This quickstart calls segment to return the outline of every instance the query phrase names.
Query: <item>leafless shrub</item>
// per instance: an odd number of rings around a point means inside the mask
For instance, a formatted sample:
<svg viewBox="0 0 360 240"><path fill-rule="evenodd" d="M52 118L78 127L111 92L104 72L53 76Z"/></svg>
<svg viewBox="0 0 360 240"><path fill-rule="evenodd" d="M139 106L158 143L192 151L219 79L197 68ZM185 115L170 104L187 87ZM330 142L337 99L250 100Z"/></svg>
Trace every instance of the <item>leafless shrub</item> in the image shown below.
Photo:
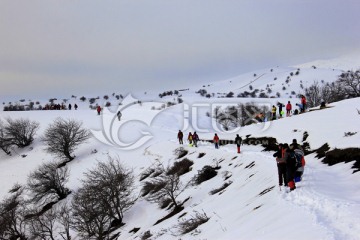
<svg viewBox="0 0 360 240"><path fill-rule="evenodd" d="M60 158L64 158L70 161L74 159L73 153L79 145L85 142L90 136L90 132L82 127L82 123L75 120L65 120L61 118L58 118L45 130L45 134L42 140L47 146L46 151L55 155Z"/></svg>
<svg viewBox="0 0 360 240"><path fill-rule="evenodd" d="M148 168L143 172L141 173L140 177L140 181L142 181L147 178L156 171L155 170L154 168Z"/></svg>
<svg viewBox="0 0 360 240"><path fill-rule="evenodd" d="M174 165L168 169L167 173L165 174L170 175L176 174L180 176L190 171L191 170L190 168L194 163L194 162L186 158L185 158L180 161L174 162Z"/></svg>
<svg viewBox="0 0 360 240"><path fill-rule="evenodd" d="M83 181L83 186L75 195L72 203L73 213L73 228L80 232L83 235L88 238L94 236L98 239L104 239L112 228L121 226L123 223L123 215L134 203L136 199L133 196L134 177L132 172L121 165L119 160L109 157L109 159L106 163L99 162L96 168L85 174L86 178Z"/></svg>
<svg viewBox="0 0 360 240"><path fill-rule="evenodd" d="M214 189L211 191L210 190L210 195L213 195L222 191L228 187L228 186L232 184L232 181L228 181L230 182L225 182L220 188Z"/></svg>
<svg viewBox="0 0 360 240"><path fill-rule="evenodd" d="M144 232L144 233L140 238L141 240L145 240L150 238L152 235L150 231L148 231Z"/></svg>
<svg viewBox="0 0 360 240"><path fill-rule="evenodd" d="M208 165L205 165L199 172L198 170L198 174L197 174L192 178L192 182L194 185L198 185L205 181L206 181L216 176L217 174L216 168L212 167Z"/></svg>
<svg viewBox="0 0 360 240"><path fill-rule="evenodd" d="M6 121L7 122L4 127L4 134L8 140L10 140L11 144L21 148L28 146L33 142L35 133L39 127L39 123L38 123L34 121L30 121L29 119L24 119L22 118L14 120L10 118L7 118Z"/></svg>
<svg viewBox="0 0 360 240"><path fill-rule="evenodd" d="M346 98L352 98L359 97L360 95L360 72L359 70L355 71L351 71L353 70L342 73L341 75L340 75L337 81L339 84L343 86L345 94L346 94Z"/></svg>
<svg viewBox="0 0 360 240"><path fill-rule="evenodd" d="M28 224L25 218L26 212L26 206L25 202L22 198L22 191L18 191L9 197L4 199L0 204L0 239L12 239L27 240L28 238L27 232Z"/></svg>
<svg viewBox="0 0 360 240"><path fill-rule="evenodd" d="M210 218L207 216L205 212L203 213L195 212L195 216L191 216L191 218L184 220L180 222L177 228L178 228L181 234L185 234L190 232L192 231L202 224L206 223Z"/></svg>
<svg viewBox="0 0 360 240"><path fill-rule="evenodd" d="M30 214L34 216L28 220L29 226L29 231L32 239L34 239L49 240L47 239L55 240L55 229L57 217L57 213L55 209L51 208L51 209L47 211L41 215L37 214L36 210L31 211Z"/></svg>
<svg viewBox="0 0 360 240"><path fill-rule="evenodd" d="M176 209L180 207L180 205L177 201L177 197L187 188L187 185L183 186L180 180L179 175L175 172L170 172L169 174L170 167L164 168L164 166L160 164L158 168L162 168L162 172L167 174L162 174L153 179L148 181L144 183L143 193L147 190L148 194L146 198L148 201L157 203L161 206L165 199L171 199L172 203ZM152 189L149 191L151 185Z"/></svg>
<svg viewBox="0 0 360 240"><path fill-rule="evenodd" d="M28 187L33 195L32 200L37 203L38 202L47 203L64 199L70 193L69 189L65 187L69 177L69 172L67 167L58 168L58 164L54 162L44 163L37 169L30 174L28 178Z"/></svg>
<svg viewBox="0 0 360 240"><path fill-rule="evenodd" d="M183 157L188 154L188 151L183 148L184 147L180 147L176 149L175 148L174 153L177 157L179 159Z"/></svg>
<svg viewBox="0 0 360 240"><path fill-rule="evenodd" d="M10 150L12 143L10 138L6 135L5 131L5 127L4 123L0 120L0 147L5 153L9 155L11 154Z"/></svg>

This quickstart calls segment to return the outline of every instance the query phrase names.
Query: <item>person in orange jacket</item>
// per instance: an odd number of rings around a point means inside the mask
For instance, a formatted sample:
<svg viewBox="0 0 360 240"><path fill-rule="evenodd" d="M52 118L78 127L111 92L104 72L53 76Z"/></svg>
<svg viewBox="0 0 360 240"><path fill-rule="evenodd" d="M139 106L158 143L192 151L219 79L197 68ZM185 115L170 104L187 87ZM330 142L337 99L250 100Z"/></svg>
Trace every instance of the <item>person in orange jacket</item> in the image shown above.
<svg viewBox="0 0 360 240"><path fill-rule="evenodd" d="M215 133L213 140L213 141L215 145L215 149L218 149L219 147L219 138L217 134Z"/></svg>

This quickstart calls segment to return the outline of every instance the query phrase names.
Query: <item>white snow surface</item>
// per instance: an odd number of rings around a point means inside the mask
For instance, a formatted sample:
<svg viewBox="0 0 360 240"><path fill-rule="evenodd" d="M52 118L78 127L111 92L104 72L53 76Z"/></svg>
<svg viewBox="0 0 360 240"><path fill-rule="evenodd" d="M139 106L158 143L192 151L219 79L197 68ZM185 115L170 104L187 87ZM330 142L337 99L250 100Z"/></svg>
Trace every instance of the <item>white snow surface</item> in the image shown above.
<svg viewBox="0 0 360 240"><path fill-rule="evenodd" d="M124 219L125 225L116 232L121 232L118 239L139 239L148 230L152 235L151 239L167 240L172 239L216 239L228 240L251 239L300 239L352 240L360 239L360 172L353 173L352 167L355 162L344 163L328 166L312 154L306 156L306 165L303 179L292 192L278 186L276 163L272 152L266 152L259 146L242 145L240 154L236 154L236 146L229 144L216 149L211 143L200 142L198 148L190 147L185 143L184 148L190 152L186 157L194 162L191 171L181 176L181 183L185 184L205 165L220 166L217 176L197 186L191 186L181 193L177 200L182 201L189 197L180 213L154 226L155 222L168 214L170 210L164 210L140 197L131 209L125 213ZM114 129L119 131L119 138L124 142L136 141L148 132L153 138L136 149L126 150L105 144L94 137L75 151L76 157L69 165L71 173L67 186L74 192L80 187L84 172L95 167L97 161L106 161L109 156L118 157L126 167L133 169L136 179L136 195L140 195L142 183L139 179L142 172L159 161L166 166L178 161L173 151L180 147L176 138L178 129L184 129L185 139L189 131L197 130L201 139L212 139L214 134L213 121L205 115L214 103L228 105L253 101L271 105L279 101L299 101L288 96L280 99L212 98L200 98L196 93L184 95L185 103L174 106L162 111L152 109L160 104L146 101L141 105L133 105L123 110L123 124ZM253 124L227 134L218 132L220 139L234 139L237 133L244 138L249 134L253 137L275 137L279 143L291 143L293 138L301 142L305 131L309 134L307 141L313 150L328 142L331 149L340 148L359 147L360 139L360 116L357 111L360 107L360 97L331 104L329 108L289 117L266 123ZM100 130L109 131L106 119L116 118L116 112L104 111L100 117L93 111L80 104L80 110L8 112L0 112L1 119L10 118L27 118L40 123L40 128L32 145L24 149L13 148L12 157L0 152L0 200L8 195L8 191L15 183L26 184L28 175L43 162L54 161L54 157L44 151L45 145L40 139L47 126L58 117L82 121L85 127L94 131ZM190 233L180 235L178 227L179 222L194 216L197 212L205 213L211 219ZM274 73L268 70L259 71L257 80L252 82L255 88L268 84L276 76L281 76L281 72L286 72L282 78L289 74L289 69L274 69ZM244 75L234 79L211 84L207 90L225 92L245 86L239 79ZM325 76L332 76L325 79L331 81L336 77L332 70L309 69L301 72L300 76L309 76L308 79L319 79ZM221 192L213 195L208 194L211 190L221 187L224 183L230 181L231 185ZM345 137L345 132L358 132L352 136ZM130 232L133 228L141 228L137 233ZM204 157L198 158L199 153L205 153ZM247 78L252 78L254 73L249 73ZM80 239L74 232L73 239ZM270 191L261 194L266 188ZM91 153L95 148L98 153Z"/></svg>

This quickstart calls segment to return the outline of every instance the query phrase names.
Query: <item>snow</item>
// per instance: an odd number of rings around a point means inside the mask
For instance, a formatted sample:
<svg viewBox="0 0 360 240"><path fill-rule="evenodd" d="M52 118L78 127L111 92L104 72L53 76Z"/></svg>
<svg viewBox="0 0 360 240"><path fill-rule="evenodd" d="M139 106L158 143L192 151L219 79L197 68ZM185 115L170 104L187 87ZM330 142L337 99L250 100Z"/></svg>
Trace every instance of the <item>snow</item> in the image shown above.
<svg viewBox="0 0 360 240"><path fill-rule="evenodd" d="M276 163L271 152L264 152L260 146L241 146L241 154L237 154L235 145L226 145L217 150L212 144L200 141L198 149L184 145L189 152L186 157L194 162L191 171L181 176L181 181L185 184L205 165L220 166L217 176L197 186L189 186L179 197L179 202L191 197L184 205L185 209L173 217L155 226L156 221L168 214L168 211L159 209L157 205L140 198L124 217L125 225L118 230L122 233L118 239L138 239L145 232L150 230L153 239L165 240L172 239L275 239L360 239L360 190L357 184L360 180L360 173L351 174L353 162L337 164L331 167L324 164L312 154L306 156L306 165L303 181L297 184L297 189L291 192L278 186ZM184 103L162 110L152 110L153 106L160 107L161 103L144 100L143 105L118 105L124 115L122 121L118 122L116 118L116 109L104 110L101 116L97 116L96 111L88 109L87 104L79 103L79 110L49 111L0 112L0 119L10 117L14 119L22 117L39 122L40 128L31 147L23 149L14 149L12 157L0 152L0 199L8 195L8 191L15 183L26 184L27 176L43 162L54 161L54 157L44 151L44 145L40 139L47 126L58 117L82 121L85 127L98 134L76 150L76 158L68 164L71 174L67 186L74 192L80 187L83 173L95 167L97 162L107 160L109 156L119 158L124 165L132 169L137 179L148 167L161 162L166 166L177 160L173 151L179 147L176 138L177 131L183 128L185 137L189 131L197 131L201 139L212 139L214 133L213 120L205 116L217 104L229 105L253 101L270 105L280 102L292 101L293 106L297 100L288 96L272 99L244 98L202 98L191 90L183 93ZM360 107L360 97L330 104L330 108L281 119L264 124L255 124L239 129L236 133L243 137L249 134L253 137L271 136L276 138L278 142L290 143L294 138L301 142L305 131L309 133L308 141L312 150L318 148L327 142L331 149L338 148L359 147L360 137L360 116L357 111ZM212 83L207 88L208 92L226 92L248 88L243 79L254 79L252 72L230 80ZM251 82L254 88L261 88L274 81L274 77L285 79L288 74L297 68L274 68L273 73L268 69L257 72L258 79ZM210 219L196 230L184 235L179 235L177 226L179 222L192 216L197 212L205 213ZM340 70L307 68L301 70L300 75L293 78L293 82L299 83L300 78L309 80L325 78L329 81L333 81ZM224 182L233 182L220 194L209 195L211 190L221 187ZM235 132L228 134L218 132L220 139L235 139ZM152 136L137 148L132 144L145 136ZM345 137L344 132L357 132L354 136ZM110 134L116 141L105 144ZM137 195L141 190L141 182L137 180ZM141 228L137 233L129 233L135 227ZM199 153L206 153L204 157L198 158ZM259 194L267 189L273 189L263 194ZM225 181L223 176L232 176ZM254 167L246 167L253 163ZM125 151L124 145L129 146ZM297 85L296 91L300 91Z"/></svg>

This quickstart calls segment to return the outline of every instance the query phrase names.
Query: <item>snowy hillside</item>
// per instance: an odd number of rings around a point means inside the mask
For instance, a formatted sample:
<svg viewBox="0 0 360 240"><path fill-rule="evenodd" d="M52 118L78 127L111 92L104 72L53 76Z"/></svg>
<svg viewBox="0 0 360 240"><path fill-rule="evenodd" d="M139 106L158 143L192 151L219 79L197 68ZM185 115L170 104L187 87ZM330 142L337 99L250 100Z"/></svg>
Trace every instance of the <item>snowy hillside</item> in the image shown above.
<svg viewBox="0 0 360 240"><path fill-rule="evenodd" d="M330 151L336 149L358 148L360 140L360 116L357 110L360 106L360 97L330 104L329 108L267 122L254 124L227 133L219 132L214 119L205 115L218 105L224 106L253 101L271 106L278 101L284 102L291 101L295 104L298 100L292 92L299 93L301 83L305 86L317 81L334 81L341 71L337 69L305 68L295 67L267 69L243 75L229 80L203 85L179 92L184 103L162 109L162 104L175 96L169 96L159 99L156 92L142 95L141 104L133 104L137 100L125 95L122 101L110 96L113 108L103 110L100 116L88 107L89 103L80 101L79 97L68 102L79 105L79 110L46 111L0 112L0 118L25 118L39 123L40 127L31 146L21 149L13 147L11 157L0 151L0 199L10 195L9 191L16 183L26 185L29 174L45 162L55 161L55 157L44 151L46 145L41 140L46 128L58 117L82 121L84 127L92 131L92 137L75 151L76 158L67 164L70 170L70 178L66 185L72 192L63 202L70 202L74 194L82 185L85 173L94 168L98 162L105 162L110 157L117 158L134 173L136 202L124 215L124 226L111 233L119 240L128 239L222 239L227 240L250 239L331 239L360 239L360 190L357 184L360 180L360 172L354 166L354 159L343 159L347 162L329 166L316 157L318 152L307 154L304 177L293 192L278 186L276 161L273 156L274 151L262 151L268 140L261 137L275 138L278 143L291 143L294 138L301 144L308 143L310 150L316 150L327 143ZM158 204L148 201L141 190L145 182L154 178L154 173L144 178L144 173L161 164L166 167L185 159L194 162L188 172L180 176L180 181L185 188L177 198L183 209L173 216L155 225L161 219L171 213L171 209L160 209ZM241 153L237 154L235 144L226 144L217 149L208 141L212 139L216 131L221 139L233 140L238 133L244 139L248 136L255 138L241 147ZM196 130L202 140L197 148L179 144L176 138L179 129L183 130L186 140L187 132ZM237 94L251 89L260 91L270 87L273 95L280 91L280 98L236 98ZM216 176L199 184L188 184L206 165L216 170ZM194 230L183 234L181 224L198 215L206 216L206 221ZM194 92L200 89L206 89L207 93L215 93L209 99ZM121 109L123 115L121 121L116 120L116 108ZM179 158L176 152L182 146L187 154ZM235 93L234 98L221 98L231 91ZM72 230L72 239L80 239L79 234ZM61 239L57 228L55 239Z"/></svg>

